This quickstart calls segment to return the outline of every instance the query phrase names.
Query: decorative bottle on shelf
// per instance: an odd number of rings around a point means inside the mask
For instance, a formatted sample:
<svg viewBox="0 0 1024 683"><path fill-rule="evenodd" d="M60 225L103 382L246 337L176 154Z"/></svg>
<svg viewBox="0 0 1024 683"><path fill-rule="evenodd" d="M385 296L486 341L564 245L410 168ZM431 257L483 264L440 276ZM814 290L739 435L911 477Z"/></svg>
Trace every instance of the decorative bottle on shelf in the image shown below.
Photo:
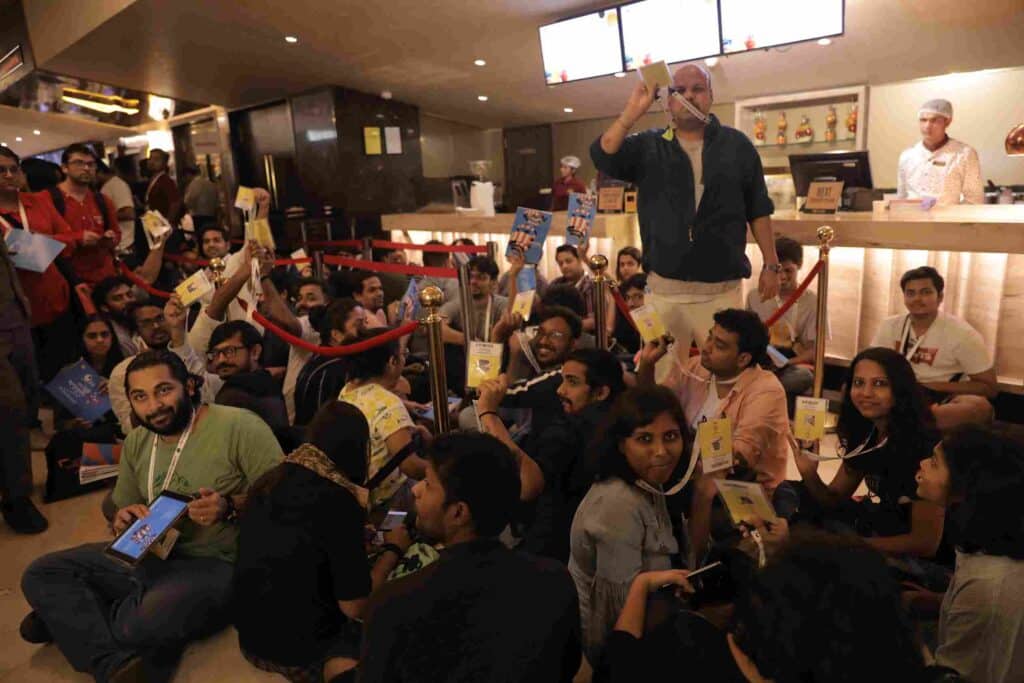
<svg viewBox="0 0 1024 683"><path fill-rule="evenodd" d="M753 134L754 132L754 144L757 146L762 146L766 144L766 122L764 113L759 110L755 110L754 115Z"/></svg>
<svg viewBox="0 0 1024 683"><path fill-rule="evenodd" d="M787 142L786 135L786 131L788 127L788 124L785 111L780 111L777 121L777 130L776 143L780 145L785 145Z"/></svg>
<svg viewBox="0 0 1024 683"><path fill-rule="evenodd" d="M857 131L858 115L858 108L857 104L853 104L847 117L846 118L846 126L848 131L855 136Z"/></svg>
<svg viewBox="0 0 1024 683"><path fill-rule="evenodd" d="M834 142L836 139L836 132L837 116L834 106L829 106L825 121L826 125L826 129L824 134L826 142Z"/></svg>
<svg viewBox="0 0 1024 683"><path fill-rule="evenodd" d="M813 141L814 132L807 115L802 115L801 118L800 123L795 132L795 137L798 142L809 143Z"/></svg>

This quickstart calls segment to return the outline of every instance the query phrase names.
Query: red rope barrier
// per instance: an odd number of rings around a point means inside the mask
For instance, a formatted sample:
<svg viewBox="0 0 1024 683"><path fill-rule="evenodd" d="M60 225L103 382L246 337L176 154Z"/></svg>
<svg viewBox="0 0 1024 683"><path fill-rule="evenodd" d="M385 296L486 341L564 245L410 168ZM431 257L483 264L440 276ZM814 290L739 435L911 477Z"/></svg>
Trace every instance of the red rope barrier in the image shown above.
<svg viewBox="0 0 1024 683"><path fill-rule="evenodd" d="M424 252L457 253L488 254L488 249L486 245L457 245L400 243L396 242L377 240L373 240L371 244L373 248L400 250L404 249L425 251Z"/></svg>
<svg viewBox="0 0 1024 683"><path fill-rule="evenodd" d="M457 278L457 271L452 268L429 267L376 262L330 255L324 255L323 260L326 264L346 266L350 268L378 272L386 272L410 275L423 275L442 278Z"/></svg>
<svg viewBox="0 0 1024 683"><path fill-rule="evenodd" d="M807 275L804 280L793 293L765 322L766 327L770 328L773 325L788 311L803 294L824 265L823 261L819 260Z"/></svg>
<svg viewBox="0 0 1024 683"><path fill-rule="evenodd" d="M253 311L253 319L263 327L291 345L298 347L316 354L328 356L343 356L356 354L382 345L412 333L419 325L419 321L414 321L364 341L337 347L326 347L315 345L291 334L268 319L257 311Z"/></svg>
<svg viewBox="0 0 1024 683"><path fill-rule="evenodd" d="M160 290L152 286L127 267L124 263L119 261L119 265L124 276L136 285L146 291L151 295L161 298L167 299L171 297L172 293Z"/></svg>

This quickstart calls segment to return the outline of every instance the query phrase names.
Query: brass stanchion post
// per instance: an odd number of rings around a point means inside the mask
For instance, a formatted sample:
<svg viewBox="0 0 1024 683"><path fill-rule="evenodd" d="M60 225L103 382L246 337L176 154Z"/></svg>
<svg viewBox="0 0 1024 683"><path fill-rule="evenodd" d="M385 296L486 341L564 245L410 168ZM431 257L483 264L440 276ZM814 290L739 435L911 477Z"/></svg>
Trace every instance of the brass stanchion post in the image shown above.
<svg viewBox="0 0 1024 683"><path fill-rule="evenodd" d="M824 378L824 366L827 337L827 309L830 244L835 237L834 229L830 226L820 226L817 232L819 243L819 256L822 266L817 277L817 289L816 332L813 394L814 398L820 398L822 394Z"/></svg>
<svg viewBox="0 0 1024 683"><path fill-rule="evenodd" d="M592 302L594 314L595 334L598 349L608 349L608 332L606 322L606 304L609 279L605 274L608 266L608 260L604 255L596 254L588 258L588 265L594 273L594 286L592 292Z"/></svg>
<svg viewBox="0 0 1024 683"><path fill-rule="evenodd" d="M486 241L487 251L487 256L497 263L498 246L496 242L492 241Z"/></svg>
<svg viewBox="0 0 1024 683"><path fill-rule="evenodd" d="M218 257L216 257L209 260L209 267L214 277L214 284L217 289L225 282L224 273L226 268L226 264L224 260Z"/></svg>
<svg viewBox="0 0 1024 683"><path fill-rule="evenodd" d="M421 322L426 328L429 345L430 377L431 396L434 409L435 426L438 434L450 432L450 421L448 409L445 358L441 330L442 318L438 312L444 301L444 296L439 287L427 286L420 293L420 302L426 313Z"/></svg>

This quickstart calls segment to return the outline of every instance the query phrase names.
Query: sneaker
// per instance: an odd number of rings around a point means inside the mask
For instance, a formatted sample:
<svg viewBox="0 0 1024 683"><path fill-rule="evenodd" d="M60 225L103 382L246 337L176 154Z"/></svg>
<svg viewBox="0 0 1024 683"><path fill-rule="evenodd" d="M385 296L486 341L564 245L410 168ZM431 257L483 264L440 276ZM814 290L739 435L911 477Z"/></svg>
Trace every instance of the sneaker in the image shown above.
<svg viewBox="0 0 1024 683"><path fill-rule="evenodd" d="M48 527L48 523L46 519L38 510L28 497L21 497L10 500L4 500L0 505L0 512L7 523L15 532L23 534L36 534L44 532Z"/></svg>
<svg viewBox="0 0 1024 683"><path fill-rule="evenodd" d="M21 636L26 642L34 644L47 644L53 642L53 637L46 624L39 616L37 612L31 611L21 622L19 631Z"/></svg>

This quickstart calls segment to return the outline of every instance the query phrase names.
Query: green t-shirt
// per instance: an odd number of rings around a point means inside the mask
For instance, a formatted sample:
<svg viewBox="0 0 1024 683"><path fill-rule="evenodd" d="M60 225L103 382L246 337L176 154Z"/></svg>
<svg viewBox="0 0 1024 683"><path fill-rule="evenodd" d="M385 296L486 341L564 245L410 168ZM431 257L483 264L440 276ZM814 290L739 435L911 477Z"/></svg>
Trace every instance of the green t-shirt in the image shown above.
<svg viewBox="0 0 1024 683"><path fill-rule="evenodd" d="M222 495L237 495L245 492L259 477L282 461L283 453L272 431L258 416L246 410L224 406L209 405L205 416L194 428L180 456L168 490L187 495L196 494L201 487L213 489ZM123 447L118 479L111 499L119 509L131 504L148 503L148 474L153 441L158 435L142 427L137 427L128 435ZM224 522L203 528L186 517L178 526L181 535L172 552L184 556L217 558L234 562L237 548L237 528L235 524ZM157 447L153 489L156 496L164 489L163 482L177 443L160 440Z"/></svg>

